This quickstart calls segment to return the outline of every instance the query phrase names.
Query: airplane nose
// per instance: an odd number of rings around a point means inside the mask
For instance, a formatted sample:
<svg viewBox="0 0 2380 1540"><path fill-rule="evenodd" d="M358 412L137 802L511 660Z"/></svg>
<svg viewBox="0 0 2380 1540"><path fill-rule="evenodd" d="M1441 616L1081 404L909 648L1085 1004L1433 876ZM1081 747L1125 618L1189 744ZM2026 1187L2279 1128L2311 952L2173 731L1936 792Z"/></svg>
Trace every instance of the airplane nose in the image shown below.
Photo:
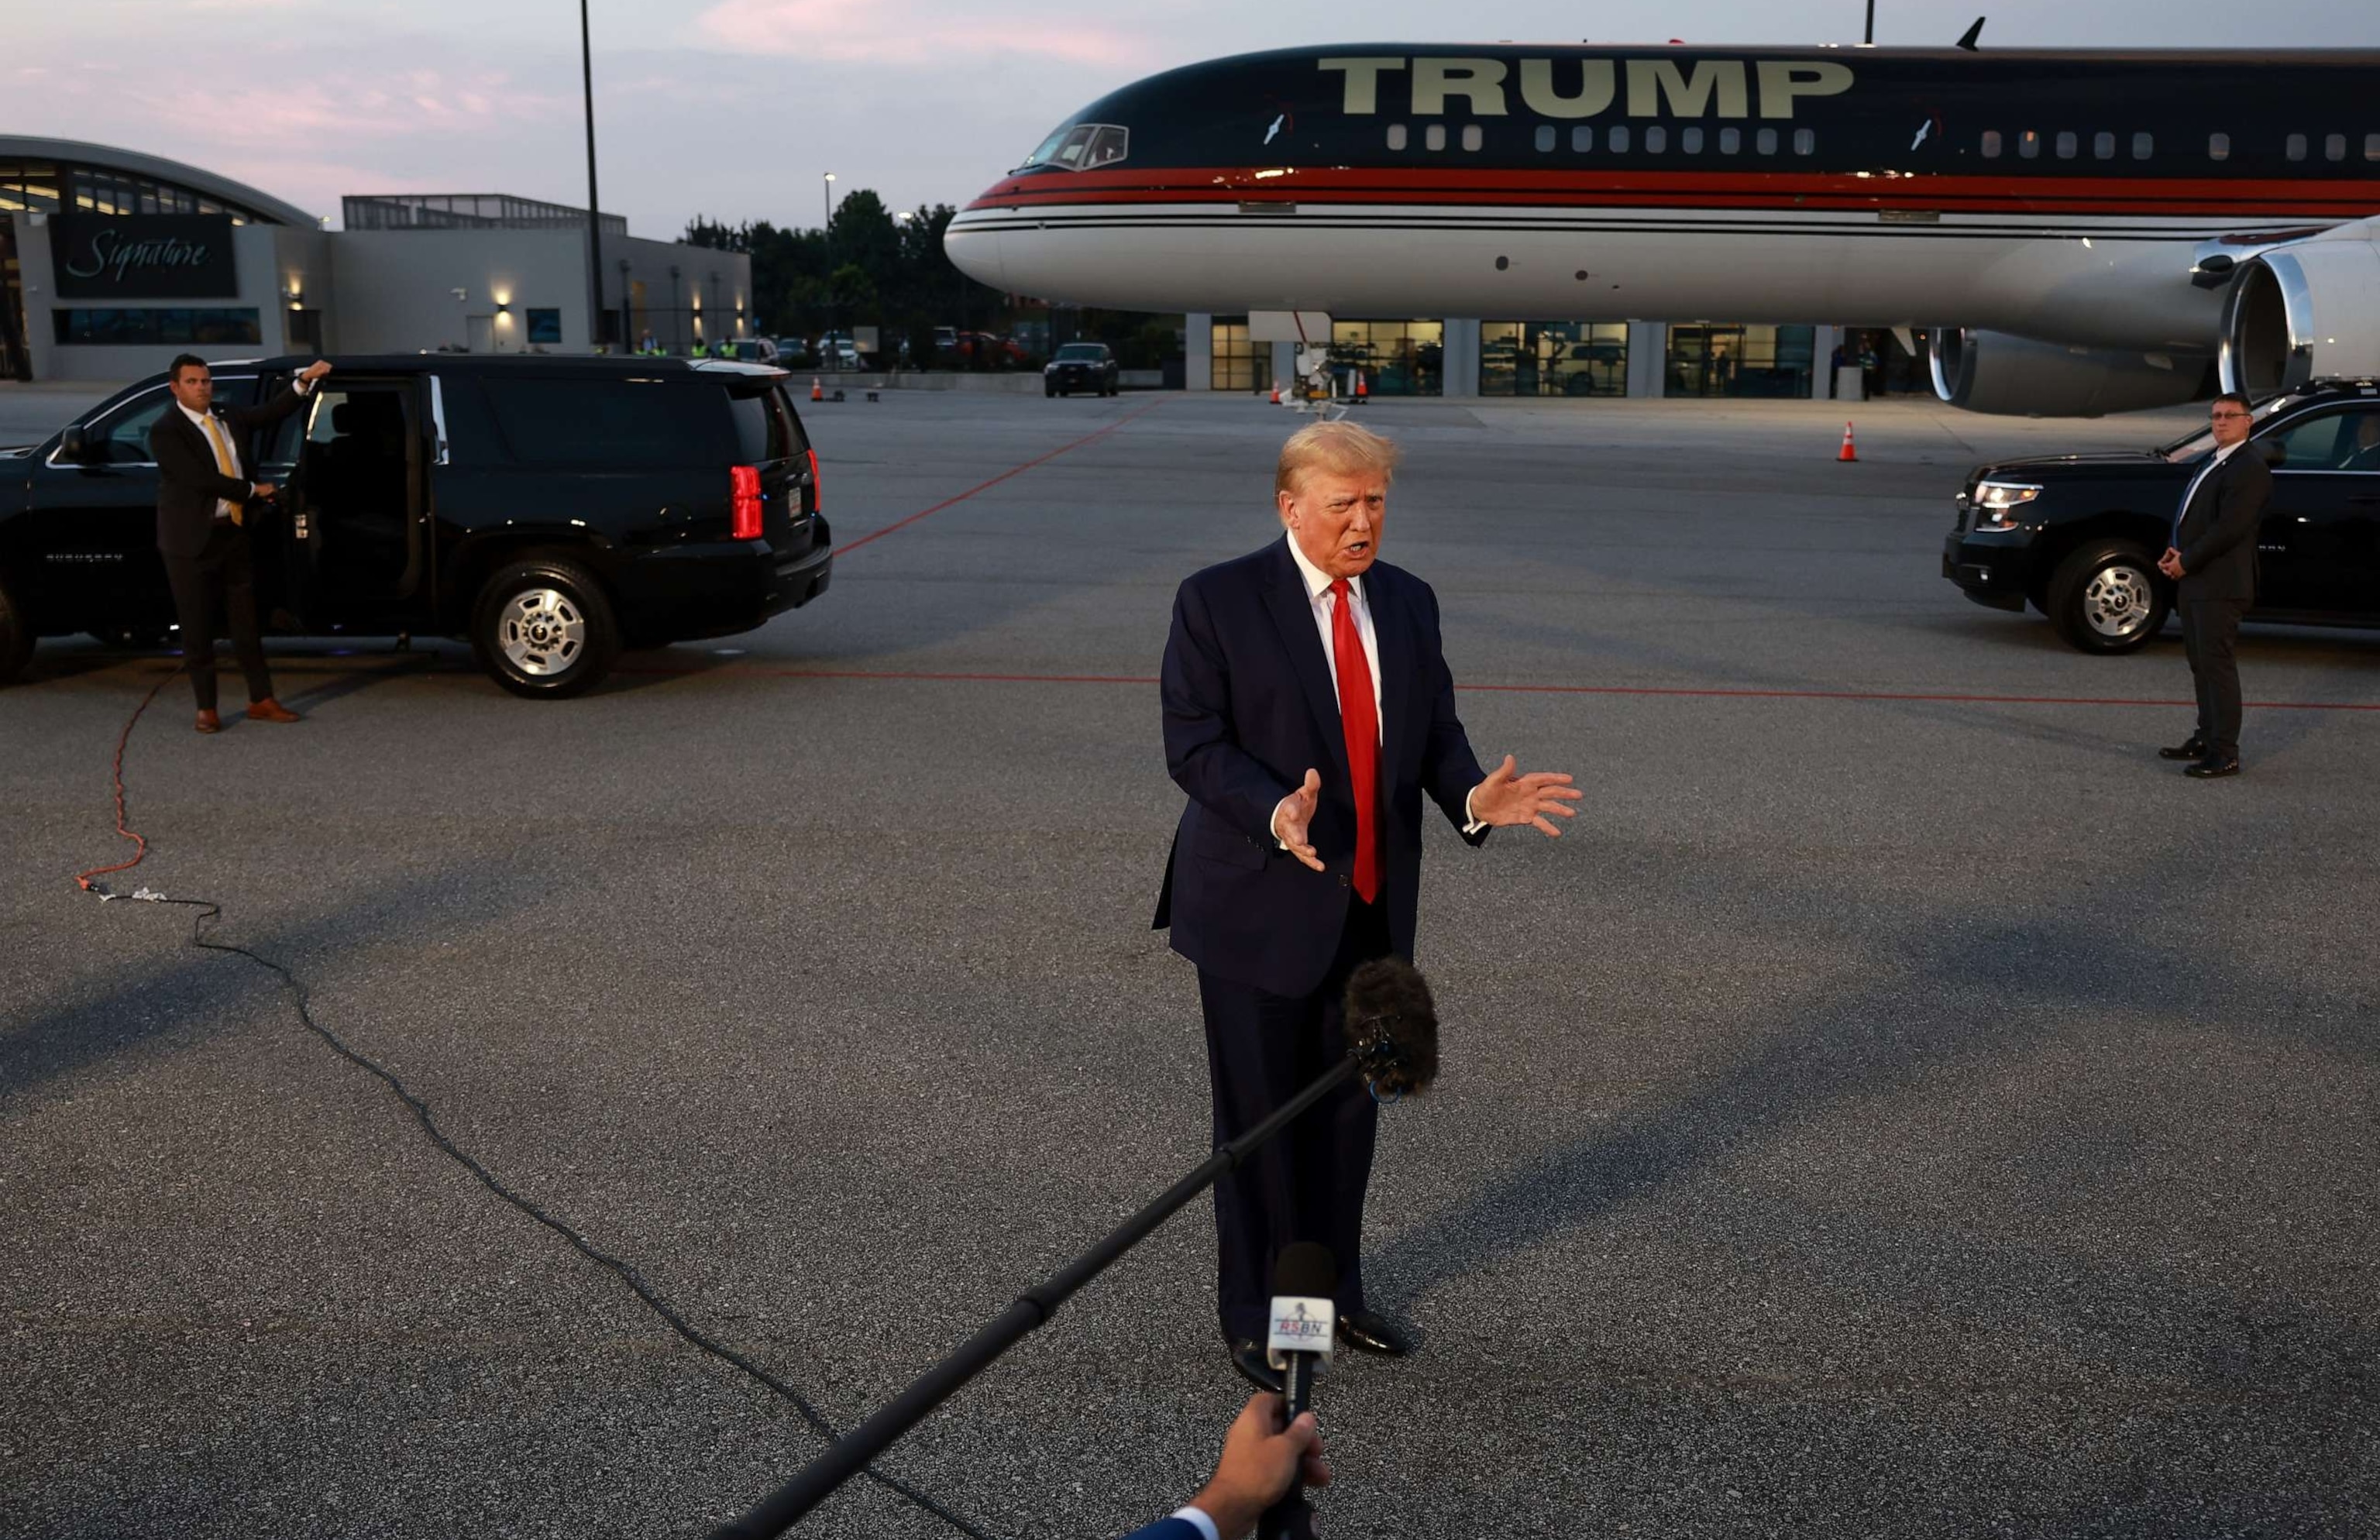
<svg viewBox="0 0 2380 1540"><path fill-rule="evenodd" d="M960 212L946 229L944 243L947 258L969 277L994 289L1007 291L1010 287L1005 277L999 233L983 228L984 212L971 210Z"/></svg>

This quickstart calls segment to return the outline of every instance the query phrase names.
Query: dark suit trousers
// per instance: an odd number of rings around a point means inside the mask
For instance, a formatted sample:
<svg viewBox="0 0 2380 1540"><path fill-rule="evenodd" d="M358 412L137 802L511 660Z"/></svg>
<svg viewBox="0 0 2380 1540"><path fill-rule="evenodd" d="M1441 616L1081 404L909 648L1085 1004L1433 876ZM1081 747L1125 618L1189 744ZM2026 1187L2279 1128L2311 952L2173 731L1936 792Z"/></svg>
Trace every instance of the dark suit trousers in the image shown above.
<svg viewBox="0 0 2380 1540"><path fill-rule="evenodd" d="M2233 600L2183 600L2179 604L2187 654L2195 683L2198 709L2197 734L2213 758L2236 758L2242 714L2242 699L2236 661L2236 642L2248 601Z"/></svg>
<svg viewBox="0 0 2380 1540"><path fill-rule="evenodd" d="M1308 1240L1330 1247L1338 1267L1337 1304L1342 1312L1364 1306L1360 1267L1363 1207L1373 1156L1377 1107L1362 1081L1338 1087L1215 1185L1219 1243L1219 1309L1226 1336L1264 1338L1275 1258L1286 1243ZM1279 996L1199 970L1212 1087L1214 1144L1218 1148L1260 1122L1344 1057L1343 989L1355 966L1391 951L1386 918L1379 907L1351 900L1349 922L1330 971L1315 994L1300 998Z"/></svg>
<svg viewBox="0 0 2380 1540"><path fill-rule="evenodd" d="M216 523L201 551L190 556L163 556L179 620L183 653L199 710L216 709L215 640L227 627L252 702L269 698L274 692L261 645L255 607L250 541L244 530L227 522Z"/></svg>

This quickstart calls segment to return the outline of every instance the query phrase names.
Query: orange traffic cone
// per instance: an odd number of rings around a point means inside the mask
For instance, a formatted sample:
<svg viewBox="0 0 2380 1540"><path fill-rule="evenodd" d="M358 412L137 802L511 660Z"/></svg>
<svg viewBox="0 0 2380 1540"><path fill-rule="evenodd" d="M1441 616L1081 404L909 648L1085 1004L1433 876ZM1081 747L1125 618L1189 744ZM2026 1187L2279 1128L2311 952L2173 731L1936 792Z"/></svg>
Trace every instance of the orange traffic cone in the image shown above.
<svg viewBox="0 0 2380 1540"><path fill-rule="evenodd" d="M1364 371L1358 370L1355 373L1355 399L1360 402L1368 398L1368 388Z"/></svg>
<svg viewBox="0 0 2380 1540"><path fill-rule="evenodd" d="M1281 404L1281 397L1279 384L1276 381L1272 385L1270 393L1270 400L1269 404L1276 406Z"/></svg>
<svg viewBox="0 0 2380 1540"><path fill-rule="evenodd" d="M1838 457L1838 463L1854 463L1858 460L1853 441L1852 426L1848 420Z"/></svg>
<svg viewBox="0 0 2380 1540"><path fill-rule="evenodd" d="M820 402L824 400L820 378L814 375L810 401L815 402Z"/></svg>

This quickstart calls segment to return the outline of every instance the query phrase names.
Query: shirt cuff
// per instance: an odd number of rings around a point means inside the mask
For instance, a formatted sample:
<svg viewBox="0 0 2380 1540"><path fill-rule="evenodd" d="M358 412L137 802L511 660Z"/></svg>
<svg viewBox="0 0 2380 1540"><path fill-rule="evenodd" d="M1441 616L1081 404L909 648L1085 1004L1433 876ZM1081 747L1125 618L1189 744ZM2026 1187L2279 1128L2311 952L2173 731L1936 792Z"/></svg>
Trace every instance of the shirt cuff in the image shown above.
<svg viewBox="0 0 2380 1540"><path fill-rule="evenodd" d="M1464 808L1466 821L1462 831L1466 835L1475 834L1488 829L1488 825L1476 818L1473 811L1472 799L1475 794L1476 786L1466 795Z"/></svg>
<svg viewBox="0 0 2380 1540"><path fill-rule="evenodd" d="M1220 1540L1220 1531L1214 1520L1203 1510L1194 1506L1184 1506L1174 1512L1171 1517L1187 1522L1197 1529L1203 1540Z"/></svg>
<svg viewBox="0 0 2380 1540"><path fill-rule="evenodd" d="M1268 830L1269 833L1278 827L1280 810L1294 798L1294 794L1277 804L1273 813L1269 819ZM1289 848L1284 841L1275 834L1276 850L1280 852L1287 852Z"/></svg>
<svg viewBox="0 0 2380 1540"><path fill-rule="evenodd" d="M315 382L300 377L294 382L293 386L295 392L302 396L310 394Z"/></svg>

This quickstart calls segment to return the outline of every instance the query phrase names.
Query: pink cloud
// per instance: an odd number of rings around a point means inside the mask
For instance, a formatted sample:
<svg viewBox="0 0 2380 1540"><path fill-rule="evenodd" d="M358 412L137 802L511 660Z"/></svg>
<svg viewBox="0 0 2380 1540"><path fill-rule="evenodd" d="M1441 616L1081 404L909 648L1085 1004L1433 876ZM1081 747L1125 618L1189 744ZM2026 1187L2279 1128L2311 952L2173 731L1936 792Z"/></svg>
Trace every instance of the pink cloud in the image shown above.
<svg viewBox="0 0 2380 1540"><path fill-rule="evenodd" d="M697 30L713 42L741 53L784 55L802 58L901 66L929 65L1004 54L1121 69L1147 64L1150 53L1144 40L1091 23L1014 23L993 17L952 16L948 7L915 0L720 0L698 18Z"/></svg>

